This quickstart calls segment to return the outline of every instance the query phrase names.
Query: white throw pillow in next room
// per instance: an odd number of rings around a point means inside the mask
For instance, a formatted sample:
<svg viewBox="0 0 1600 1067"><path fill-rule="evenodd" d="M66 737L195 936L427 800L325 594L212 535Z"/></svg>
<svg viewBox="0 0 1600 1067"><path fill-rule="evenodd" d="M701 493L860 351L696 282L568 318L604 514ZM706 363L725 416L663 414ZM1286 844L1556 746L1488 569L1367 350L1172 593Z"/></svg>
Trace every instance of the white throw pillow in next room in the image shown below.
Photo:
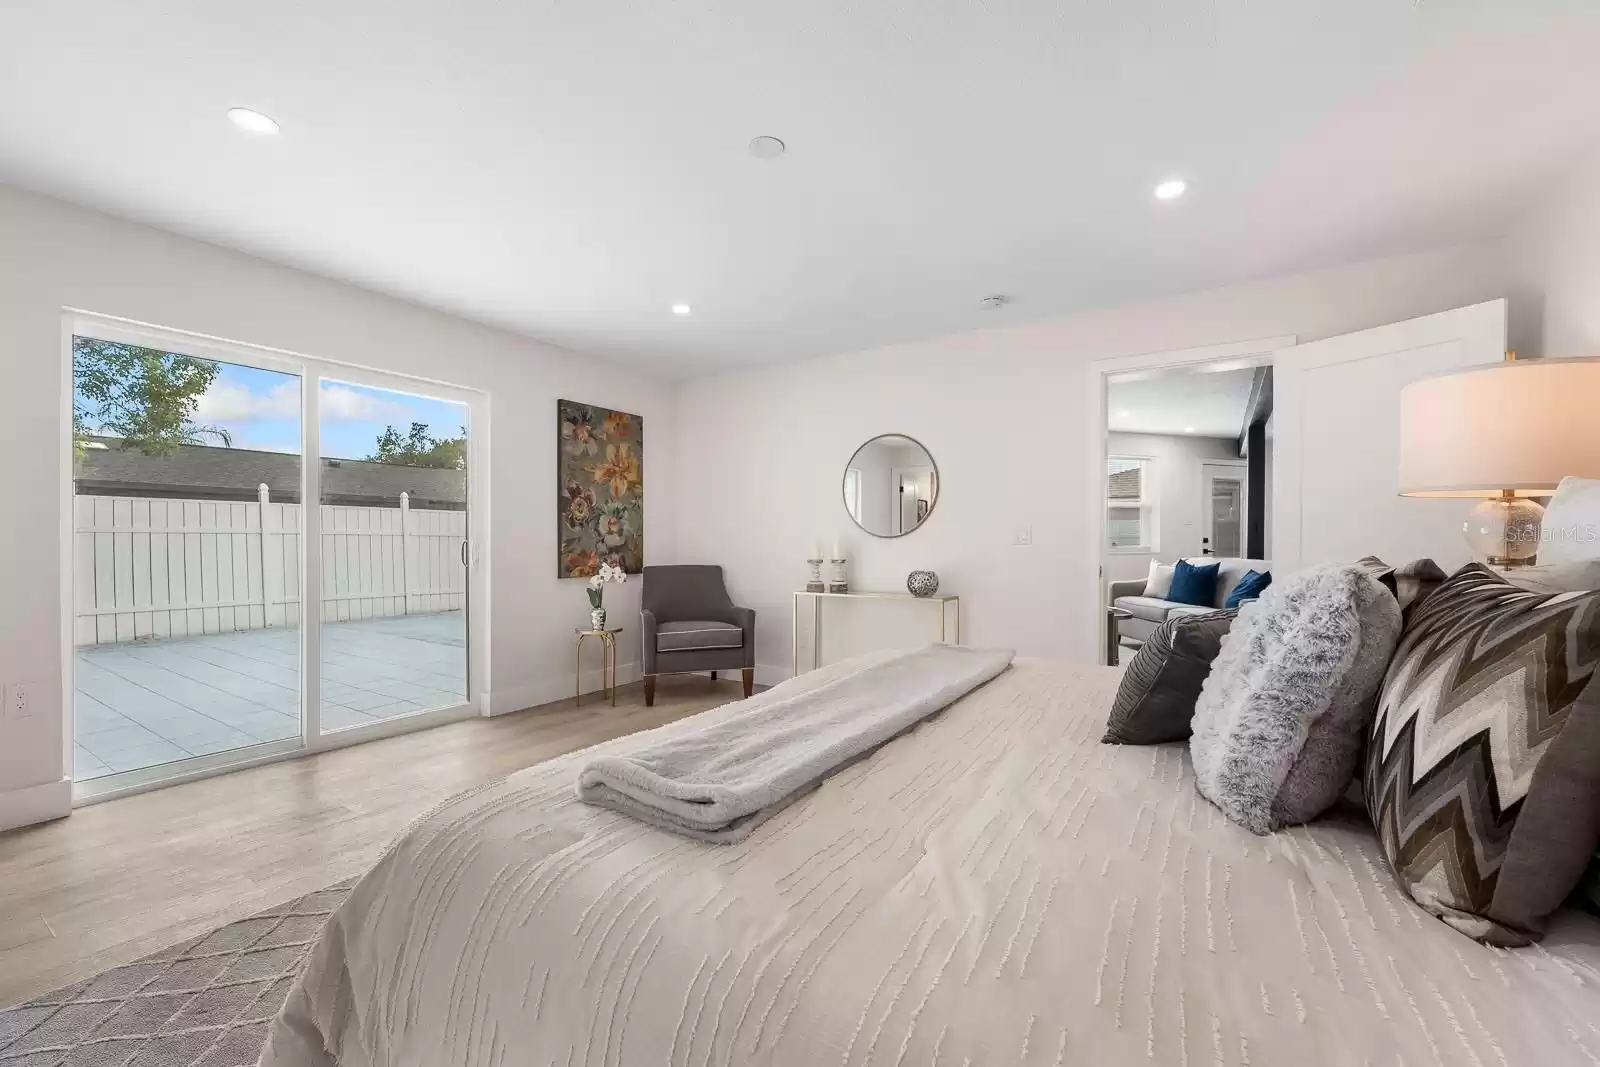
<svg viewBox="0 0 1600 1067"><path fill-rule="evenodd" d="M1143 595L1159 599L1166 599L1169 594L1175 572L1175 565L1165 565L1153 559L1150 563L1146 584Z"/></svg>

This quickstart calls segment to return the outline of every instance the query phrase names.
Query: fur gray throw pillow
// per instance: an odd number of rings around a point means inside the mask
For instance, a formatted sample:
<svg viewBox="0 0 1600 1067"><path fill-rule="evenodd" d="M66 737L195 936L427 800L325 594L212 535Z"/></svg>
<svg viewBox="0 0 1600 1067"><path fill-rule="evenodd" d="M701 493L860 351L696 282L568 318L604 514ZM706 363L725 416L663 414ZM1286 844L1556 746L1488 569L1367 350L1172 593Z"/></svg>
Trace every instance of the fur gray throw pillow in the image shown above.
<svg viewBox="0 0 1600 1067"><path fill-rule="evenodd" d="M1243 606L1203 686L1194 716L1191 753L1199 791L1234 821L1259 835L1313 818L1332 805L1351 782L1359 757L1363 733L1373 717L1377 695L1401 632L1401 612L1394 595L1357 566L1327 566L1301 572L1271 585L1259 599Z"/></svg>

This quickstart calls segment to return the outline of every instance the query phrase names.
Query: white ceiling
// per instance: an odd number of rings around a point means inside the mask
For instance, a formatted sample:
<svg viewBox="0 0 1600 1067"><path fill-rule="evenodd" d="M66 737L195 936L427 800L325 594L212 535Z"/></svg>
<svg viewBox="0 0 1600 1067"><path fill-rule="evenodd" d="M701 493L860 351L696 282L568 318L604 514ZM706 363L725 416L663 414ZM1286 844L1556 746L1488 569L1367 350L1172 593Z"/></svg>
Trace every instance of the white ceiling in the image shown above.
<svg viewBox="0 0 1600 1067"><path fill-rule="evenodd" d="M1588 0L949 0L865 4L855 0L327 0L150 0L12 0L0 31L0 179L672 375L825 353L1042 316L1484 236L1600 129L1600 4ZM247 138L223 119L233 104L264 110L284 127L277 139ZM744 148L759 133L788 141L784 158L758 162ZM1189 179L1189 196L1158 204L1149 191L1171 174ZM1004 311L983 312L977 300L996 291L1015 297Z"/></svg>
<svg viewBox="0 0 1600 1067"><path fill-rule="evenodd" d="M1236 440L1241 435L1255 369L1234 370L1169 373L1126 381L1111 381L1107 387L1107 426L1111 431L1157 434L1223 437Z"/></svg>

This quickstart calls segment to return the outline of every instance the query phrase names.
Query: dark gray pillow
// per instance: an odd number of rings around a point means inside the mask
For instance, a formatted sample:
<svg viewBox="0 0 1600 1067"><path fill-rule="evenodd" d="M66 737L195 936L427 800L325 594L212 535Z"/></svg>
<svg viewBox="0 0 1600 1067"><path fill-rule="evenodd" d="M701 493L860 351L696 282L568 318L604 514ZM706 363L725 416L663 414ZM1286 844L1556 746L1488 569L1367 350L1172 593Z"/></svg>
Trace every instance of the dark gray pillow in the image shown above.
<svg viewBox="0 0 1600 1067"><path fill-rule="evenodd" d="M1578 887L1570 899L1572 903L1589 911L1600 914L1600 853L1597 853L1591 861Z"/></svg>
<svg viewBox="0 0 1600 1067"><path fill-rule="evenodd" d="M1420 558L1392 567L1376 556L1366 556L1356 561L1354 565L1362 570L1393 594L1401 610L1403 621L1409 621L1414 609L1449 576L1430 558Z"/></svg>
<svg viewBox="0 0 1600 1067"><path fill-rule="evenodd" d="M1191 736L1191 721L1203 683L1238 612L1234 610L1173 615L1153 632L1126 668L1101 742L1113 744L1152 744L1185 740Z"/></svg>

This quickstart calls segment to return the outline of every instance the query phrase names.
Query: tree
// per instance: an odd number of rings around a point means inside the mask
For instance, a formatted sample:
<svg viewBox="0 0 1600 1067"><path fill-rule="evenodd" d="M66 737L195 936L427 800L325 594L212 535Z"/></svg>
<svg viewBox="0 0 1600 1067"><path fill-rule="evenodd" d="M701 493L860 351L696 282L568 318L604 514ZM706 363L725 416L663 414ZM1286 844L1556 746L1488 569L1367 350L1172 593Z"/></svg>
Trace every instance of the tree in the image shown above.
<svg viewBox="0 0 1600 1067"><path fill-rule="evenodd" d="M441 469L460 470L465 468L466 429L462 426L462 436L455 438L434 438L427 423L412 422L408 433L403 435L391 425L378 437L375 453L366 458L372 461L388 464Z"/></svg>
<svg viewBox="0 0 1600 1067"><path fill-rule="evenodd" d="M191 418L200 400L221 370L216 362L144 347L77 336L73 338L74 362L74 438L79 446L89 433L100 432L116 436L150 456L171 455L181 445L202 443L209 437L231 447L231 435L220 427L195 424Z"/></svg>

